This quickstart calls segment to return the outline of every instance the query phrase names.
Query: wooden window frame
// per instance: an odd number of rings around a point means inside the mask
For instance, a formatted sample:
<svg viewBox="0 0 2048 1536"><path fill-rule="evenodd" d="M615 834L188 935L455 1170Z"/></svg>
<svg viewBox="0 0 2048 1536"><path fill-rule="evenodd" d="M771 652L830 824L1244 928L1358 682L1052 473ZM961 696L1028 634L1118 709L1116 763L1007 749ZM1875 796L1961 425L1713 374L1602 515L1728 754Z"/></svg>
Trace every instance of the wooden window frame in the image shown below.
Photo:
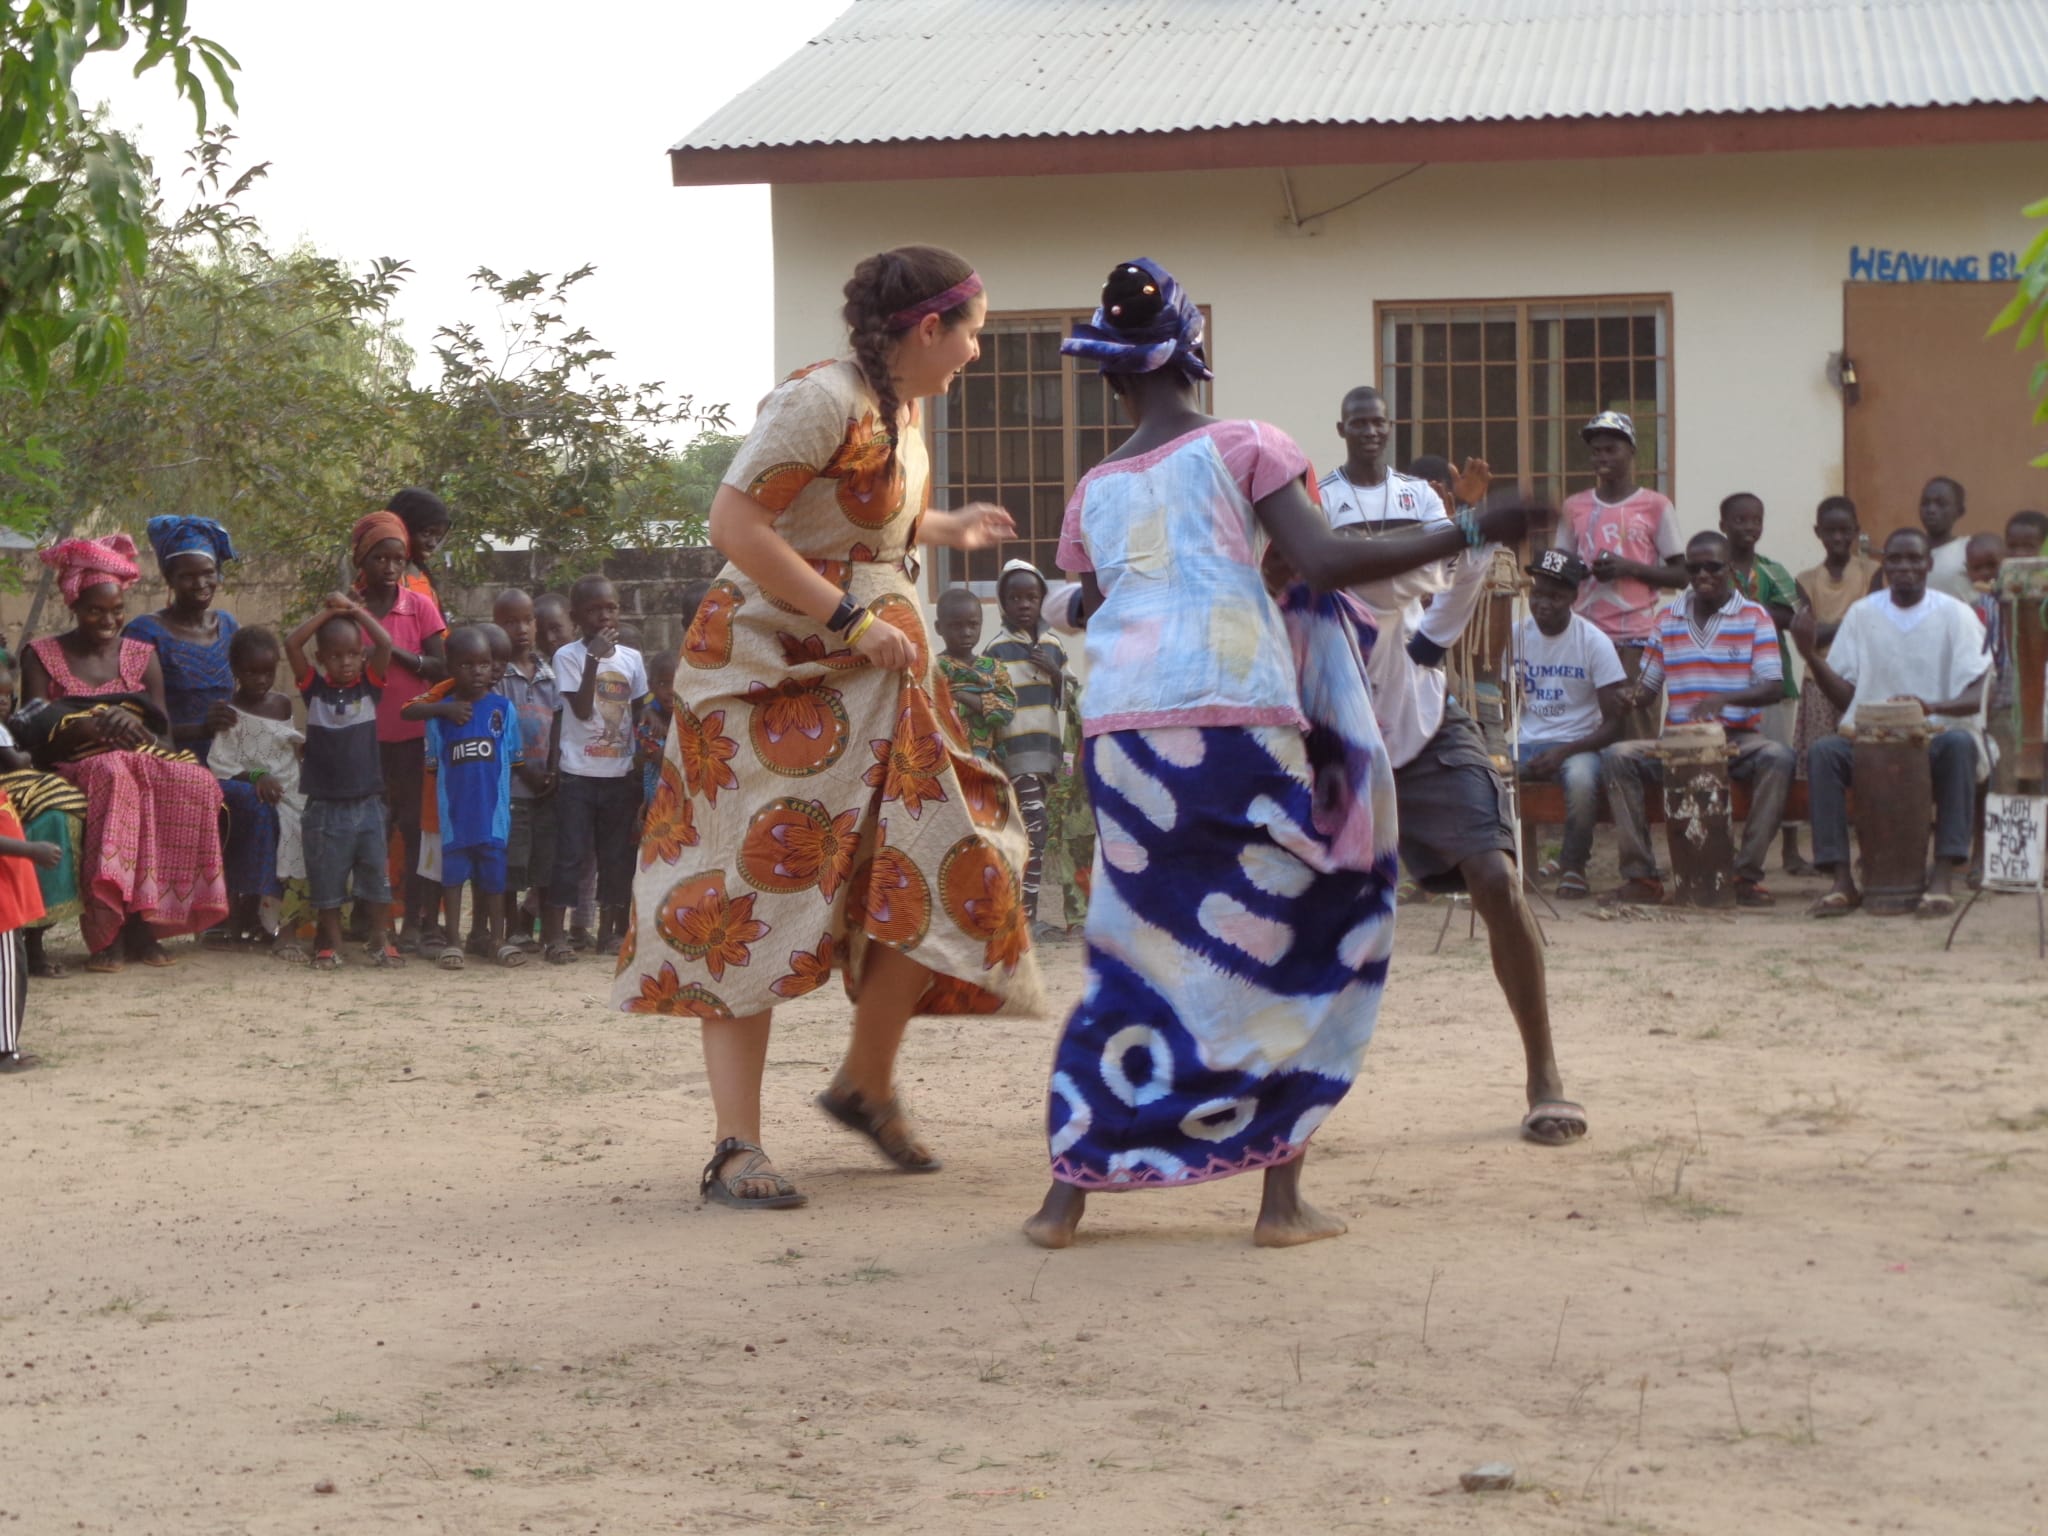
<svg viewBox="0 0 2048 1536"><path fill-rule="evenodd" d="M1393 406L1397 398L1393 383L1395 373L1406 365L1387 355L1389 323L1430 311L1512 310L1515 329L1516 416L1515 420L1516 484L1527 495L1538 479L1534 467L1537 422L1566 421L1559 413L1562 397L1540 418L1534 410L1533 372L1550 359L1534 359L1531 347L1532 313L1540 322L1543 310L1596 306L1658 307L1663 323L1663 351L1649 359L1661 364L1663 389L1655 424L1656 468L1642 483L1674 499L1676 480L1676 305L1670 292L1642 292L1535 296L1516 298L1436 298L1375 301L1373 310L1374 380ZM1559 500L1591 484L1590 473L1568 469L1569 444L1578 429L1566 423L1565 458L1554 473ZM1395 445L1389 456L1394 463L1405 463L1415 455L1402 453L1402 434L1417 423L1397 416ZM1560 363L1606 361L1597 354L1591 359L1555 359ZM1476 419L1483 425L1502 418L1482 416ZM1464 419L1452 414L1444 419L1454 425ZM1487 366L1483 346L1479 367ZM1641 360L1631 349L1630 362Z"/></svg>
<svg viewBox="0 0 2048 1536"><path fill-rule="evenodd" d="M1104 421L1099 424L1080 421L1079 388L1084 373L1093 376L1093 364L1063 358L1060 373L1061 418L1057 426L1026 426L1028 432L1057 431L1060 435L1061 506L1070 498L1081 475L1080 448L1083 435L1101 431L1113 438L1106 451L1113 451L1131 429L1117 418L1113 402L1108 402ZM1064 339L1076 321L1089 319L1093 305L1056 308L1033 308L990 312L981 335L985 352L998 334L1055 332ZM940 397L924 415L933 508L938 509L952 505L952 465L941 435L950 431L950 397ZM997 582L966 578L966 556L945 548L926 551L927 594L934 599L949 585L963 585L992 603ZM1048 540L1028 539L1005 544L994 551L996 568L1025 552L1047 547ZM1213 314L1205 304L1205 353L1214 361ZM1056 566L1046 562L1038 567L1050 583L1061 579ZM1001 426L1000 397L996 428L959 428L963 436L969 430L1015 431ZM1054 483L1034 478L1027 483L1032 491ZM963 495L970 482L963 466L958 478ZM1204 409L1213 397L1211 385L1203 384ZM1001 446L998 438L998 483ZM1027 368L1026 378L1037 371Z"/></svg>

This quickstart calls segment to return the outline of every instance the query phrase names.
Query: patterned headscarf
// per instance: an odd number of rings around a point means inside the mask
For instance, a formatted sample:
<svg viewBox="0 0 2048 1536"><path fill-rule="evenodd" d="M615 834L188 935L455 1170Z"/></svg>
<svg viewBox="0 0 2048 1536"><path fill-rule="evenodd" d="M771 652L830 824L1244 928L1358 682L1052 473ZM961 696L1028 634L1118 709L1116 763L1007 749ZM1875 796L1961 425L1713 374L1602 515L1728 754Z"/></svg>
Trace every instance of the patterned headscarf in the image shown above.
<svg viewBox="0 0 2048 1536"><path fill-rule="evenodd" d="M229 533L221 523L212 519L193 516L164 515L150 518L146 525L146 534L160 568L166 567L171 559L183 554L198 553L209 556L217 567L237 558Z"/></svg>
<svg viewBox="0 0 2048 1536"><path fill-rule="evenodd" d="M118 532L101 539L71 538L39 552L40 560L55 571L59 589L67 606L75 605L81 592L92 585L111 584L123 592L138 580L140 572L136 562L137 546L129 534Z"/></svg>
<svg viewBox="0 0 2048 1536"><path fill-rule="evenodd" d="M355 524L352 534L352 551L354 564L360 568L373 548L386 540L396 540L409 551L410 545L409 534L405 524L398 514L387 510L381 510L365 516Z"/></svg>
<svg viewBox="0 0 2048 1536"><path fill-rule="evenodd" d="M1094 359L1102 373L1149 373L1172 364L1195 380L1214 378L1199 352L1206 326L1201 312L1170 273L1149 258L1139 258L1122 266L1122 272L1133 277L1143 276L1158 292L1161 307L1155 317L1147 324L1125 323L1122 305L1098 306L1090 323L1075 323L1073 335L1060 344L1061 353Z"/></svg>

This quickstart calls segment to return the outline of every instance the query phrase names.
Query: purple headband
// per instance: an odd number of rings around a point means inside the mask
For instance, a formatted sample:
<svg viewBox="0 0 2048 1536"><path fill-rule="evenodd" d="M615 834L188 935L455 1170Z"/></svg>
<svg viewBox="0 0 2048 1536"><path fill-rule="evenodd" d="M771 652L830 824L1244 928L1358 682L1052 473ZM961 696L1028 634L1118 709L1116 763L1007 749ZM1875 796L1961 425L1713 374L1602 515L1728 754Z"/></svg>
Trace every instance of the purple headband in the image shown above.
<svg viewBox="0 0 2048 1536"><path fill-rule="evenodd" d="M926 299L893 313L887 320L887 329L891 331L905 330L913 326L928 315L942 315L983 291L984 284L978 274L971 271L967 277L950 287Z"/></svg>

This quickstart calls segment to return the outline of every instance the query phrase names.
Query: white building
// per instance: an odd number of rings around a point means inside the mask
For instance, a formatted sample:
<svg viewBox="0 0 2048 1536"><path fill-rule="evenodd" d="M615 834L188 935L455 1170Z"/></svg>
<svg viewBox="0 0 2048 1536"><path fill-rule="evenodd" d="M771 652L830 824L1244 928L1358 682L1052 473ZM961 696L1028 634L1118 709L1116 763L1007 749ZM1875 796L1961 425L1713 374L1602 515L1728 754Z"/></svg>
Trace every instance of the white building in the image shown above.
<svg viewBox="0 0 2048 1536"><path fill-rule="evenodd" d="M831 27L688 134L671 152L677 184L772 183L776 261L776 362L785 370L839 350L838 290L859 256L889 245L926 240L961 250L987 279L993 318L982 361L933 421L939 503L982 496L1010 506L1047 571L1067 490L1116 438L1099 382L1062 366L1055 344L1116 259L1144 253L1167 264L1210 311L1216 410L1274 420L1326 464L1340 453L1332 422L1347 386L1379 381L1401 423L1399 463L1427 450L1478 455L1550 497L1590 483L1576 429L1600 408L1630 411L1641 434L1640 477L1672 494L1687 529L1712 525L1724 494L1753 489L1770 508L1764 548L1797 571L1820 557L1809 530L1817 500L1846 489L1875 535L1915 517L1919 485L1945 472L1969 487L1970 532L2048 500L2027 393L2031 361L1984 334L2031 233L2020 209L2048 193L2048 0L883 0L859 0Z"/></svg>

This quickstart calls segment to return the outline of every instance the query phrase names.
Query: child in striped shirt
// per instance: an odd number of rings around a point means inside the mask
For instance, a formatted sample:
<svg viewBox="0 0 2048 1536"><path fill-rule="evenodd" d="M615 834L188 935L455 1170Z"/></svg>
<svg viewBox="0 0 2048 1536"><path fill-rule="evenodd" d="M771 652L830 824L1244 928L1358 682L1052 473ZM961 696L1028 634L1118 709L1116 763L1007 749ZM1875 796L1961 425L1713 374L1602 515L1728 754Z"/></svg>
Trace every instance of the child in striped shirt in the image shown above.
<svg viewBox="0 0 2048 1536"><path fill-rule="evenodd" d="M1002 568L996 593L1005 626L982 654L1003 663L1016 692L1016 712L997 733L997 753L1017 794L1031 849L1022 886L1027 919L1036 925L1043 860L1049 824L1049 797L1063 764L1063 716L1068 658L1060 639L1042 623L1042 607L1048 588L1043 576L1026 560L1012 560Z"/></svg>

